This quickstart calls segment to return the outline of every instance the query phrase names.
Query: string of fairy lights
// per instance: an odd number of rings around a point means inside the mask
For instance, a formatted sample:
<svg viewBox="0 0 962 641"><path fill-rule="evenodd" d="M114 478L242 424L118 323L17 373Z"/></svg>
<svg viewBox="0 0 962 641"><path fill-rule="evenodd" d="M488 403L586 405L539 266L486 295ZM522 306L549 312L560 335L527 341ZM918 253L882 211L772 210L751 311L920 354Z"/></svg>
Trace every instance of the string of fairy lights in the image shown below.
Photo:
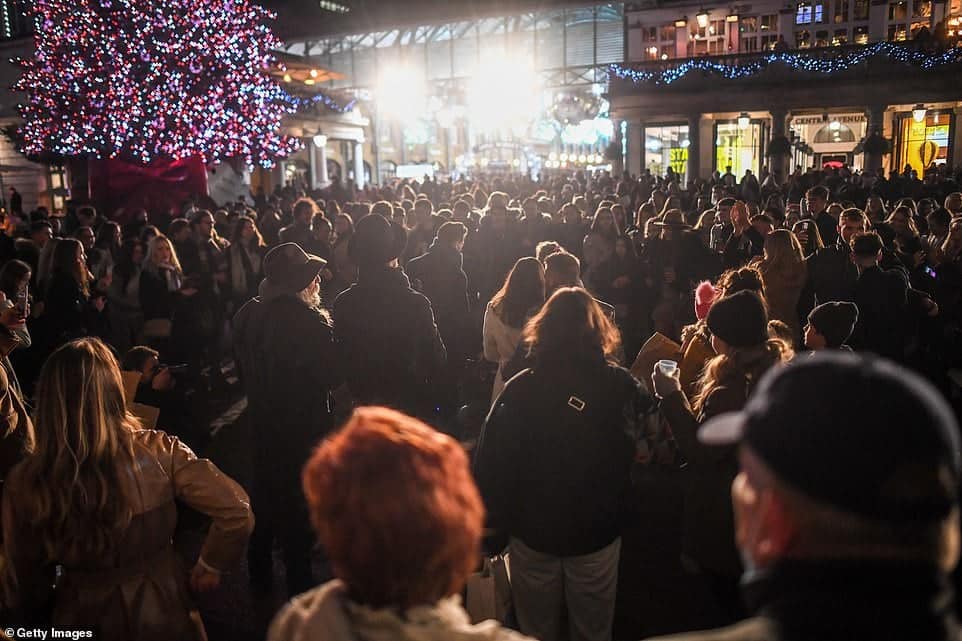
<svg viewBox="0 0 962 641"><path fill-rule="evenodd" d="M729 79L737 79L752 76L774 65L783 65L798 71L831 75L842 72L876 57L885 57L897 62L925 69L931 69L950 64L962 63L962 48L954 48L935 54L889 42L879 42L857 50L833 53L832 57L823 57L801 52L773 52L743 64L733 64L700 58L688 60L674 67L662 70L634 69L617 64L609 67L609 76L639 84L669 85L696 71L717 75Z"/></svg>
<svg viewBox="0 0 962 641"><path fill-rule="evenodd" d="M21 130L25 154L85 155L100 158L121 158L147 163L159 158L175 159L199 155L205 163L235 156L266 167L299 148L300 142L281 133L281 119L300 106L264 71L273 60L271 51L281 45L268 24L275 16L250 0L38 0L32 10L37 25L34 57L20 61L24 72L13 88L26 93L27 101L19 107L24 121Z"/></svg>

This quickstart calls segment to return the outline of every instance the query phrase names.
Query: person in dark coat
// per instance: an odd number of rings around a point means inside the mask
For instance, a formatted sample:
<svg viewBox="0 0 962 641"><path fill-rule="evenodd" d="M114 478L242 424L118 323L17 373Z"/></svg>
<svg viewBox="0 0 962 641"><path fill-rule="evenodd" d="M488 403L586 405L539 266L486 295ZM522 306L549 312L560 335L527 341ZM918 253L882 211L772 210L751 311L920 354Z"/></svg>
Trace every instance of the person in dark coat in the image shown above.
<svg viewBox="0 0 962 641"><path fill-rule="evenodd" d="M470 263L477 272L468 276L478 289L478 300L484 305L502 285L506 276L515 263L524 253L521 248L521 235L518 222L500 201L494 201L488 208L484 216L480 221L477 233L473 235L465 251L471 258ZM493 200L497 192L490 197Z"/></svg>
<svg viewBox="0 0 962 641"><path fill-rule="evenodd" d="M510 380L496 401L482 432L474 463L475 476L489 515L489 525L497 534L487 547L499 552L505 538L509 540L514 604L522 633L542 640L575 639L611 639L621 535L628 503L631 466L656 404L632 374L612 362L619 343L618 331L583 288L562 288L555 292L542 309L528 324L525 337L532 354L532 366Z"/></svg>
<svg viewBox="0 0 962 641"><path fill-rule="evenodd" d="M741 201L737 201L732 207L730 212L732 228L731 233L725 242L723 250L723 261L725 269L737 269L747 264L754 258L762 256L764 252L764 236L751 225L747 205Z"/></svg>
<svg viewBox="0 0 962 641"><path fill-rule="evenodd" d="M394 225L378 214L369 214L357 222L349 253L358 270L357 282L338 296L333 306L335 340L349 390L356 405L385 405L425 419L434 418L437 397L433 387L444 368L446 352L436 324L430 301L422 294L413 290L407 276L398 266L398 258L403 250L402 236L397 233Z"/></svg>
<svg viewBox="0 0 962 641"><path fill-rule="evenodd" d="M437 235L427 252L409 262L405 270L414 288L426 296L430 302L435 316L437 327L447 352L447 374L438 381L442 395L441 406L442 416L449 417L458 407L458 386L465 360L469 353L471 341L469 334L472 330L466 276L462 267L462 252L468 229L460 222L445 222L438 230Z"/></svg>
<svg viewBox="0 0 962 641"><path fill-rule="evenodd" d="M301 198L293 204L293 223L279 231L279 239L281 243L296 243L303 248L310 246L313 240L312 225L314 215L320 211L316 203L308 198Z"/></svg>
<svg viewBox="0 0 962 641"><path fill-rule="evenodd" d="M712 335L711 344L717 355L706 364L694 398L689 400L682 389L677 368L667 373L657 364L652 376L655 393L661 398L661 411L667 420L678 447L687 462L682 547L682 554L687 566L697 572L731 623L745 614L737 590L742 569L732 534L732 512L729 489L737 471L737 456L734 448L714 448L704 445L696 437L700 424L720 414L739 410L745 405L751 391L765 372L792 357L791 347L782 341L769 338L767 313L762 299L755 292L741 291L714 301L705 321Z"/></svg>
<svg viewBox="0 0 962 641"><path fill-rule="evenodd" d="M42 335L45 339L40 341L46 348L47 354L70 340L86 336L105 337L109 336L109 321L105 312L106 294L92 289L92 279L87 269L85 252L81 243L74 239L62 239L54 251L52 272L45 291Z"/></svg>
<svg viewBox="0 0 962 641"><path fill-rule="evenodd" d="M815 186L808 190L805 195L808 211L808 216L815 221L826 247L835 244L839 234L838 229L838 221L827 211L829 203L830 192L825 186Z"/></svg>
<svg viewBox="0 0 962 641"><path fill-rule="evenodd" d="M808 279L800 297L799 310L802 316L806 316L815 306L832 301L854 301L858 271L851 259L851 250L849 243L854 235L866 232L867 222L864 213L860 210L852 208L844 210L839 219L837 241L820 249L806 259Z"/></svg>
<svg viewBox="0 0 962 641"><path fill-rule="evenodd" d="M259 288L259 296L245 304L233 318L233 341L241 380L247 393L254 435L255 453L253 502L257 520L249 551L251 577L256 585L269 586L272 575L272 541L277 538L284 553L288 592L293 595L314 587L310 557L313 539L300 483L300 472L312 449L334 426L332 392L342 381L335 353L332 326L328 315L320 307L320 272L326 263L321 258L307 254L295 243L283 243L267 253L264 259L264 277Z"/></svg>
<svg viewBox="0 0 962 641"><path fill-rule="evenodd" d="M941 394L919 376L882 359L835 351L800 359L763 377L745 410L709 421L697 435L705 447L738 448L738 473L731 487L737 542L746 567L741 589L755 617L726 628L667 637L661 641L850 641L855 640L948 641L960 638L949 577L959 558L959 425ZM818 398L799 413L799 399Z"/></svg>

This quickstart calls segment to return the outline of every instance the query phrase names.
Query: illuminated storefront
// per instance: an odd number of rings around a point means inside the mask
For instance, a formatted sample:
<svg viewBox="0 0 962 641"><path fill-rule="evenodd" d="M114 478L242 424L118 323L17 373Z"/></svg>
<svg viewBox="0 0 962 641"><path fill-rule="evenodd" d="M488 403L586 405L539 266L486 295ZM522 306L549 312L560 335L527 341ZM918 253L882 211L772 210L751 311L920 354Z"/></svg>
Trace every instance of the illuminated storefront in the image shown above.
<svg viewBox="0 0 962 641"><path fill-rule="evenodd" d="M645 160L644 165L653 175L662 176L666 174L669 167L680 177L680 182L682 186L686 185L690 142L689 135L689 128L687 124L675 125L649 125L645 127Z"/></svg>
<svg viewBox="0 0 962 641"><path fill-rule="evenodd" d="M751 120L746 126L737 122L720 122L715 125L715 169L724 174L727 167L731 167L731 171L736 177L741 178L746 170L750 170L757 176L760 170L764 153L762 142L767 136L764 123Z"/></svg>
<svg viewBox="0 0 962 641"><path fill-rule="evenodd" d="M921 177L925 169L933 164L943 166L951 156L950 144L953 125L953 116L951 112L929 110L920 121L916 121L911 112L899 114L897 157L896 167L901 171L907 164Z"/></svg>

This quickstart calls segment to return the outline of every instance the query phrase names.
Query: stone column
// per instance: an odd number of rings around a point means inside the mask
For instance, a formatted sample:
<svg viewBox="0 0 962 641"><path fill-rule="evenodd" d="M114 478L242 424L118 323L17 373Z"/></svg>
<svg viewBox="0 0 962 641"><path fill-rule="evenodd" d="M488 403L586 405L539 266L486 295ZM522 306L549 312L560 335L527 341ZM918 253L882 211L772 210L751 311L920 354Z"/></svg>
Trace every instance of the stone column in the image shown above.
<svg viewBox="0 0 962 641"><path fill-rule="evenodd" d="M777 184L784 184L789 174L791 145L786 135L786 128L787 110L778 107L770 109L772 124L771 137L768 148L768 162L769 168Z"/></svg>
<svg viewBox="0 0 962 641"><path fill-rule="evenodd" d="M364 178L363 151L363 141L354 141L354 162L355 184L358 190L363 189L365 185Z"/></svg>
<svg viewBox="0 0 962 641"><path fill-rule="evenodd" d="M700 178L701 158L701 113L688 114L689 141L687 165L687 169L686 184L690 184L692 180Z"/></svg>
<svg viewBox="0 0 962 641"><path fill-rule="evenodd" d="M622 126L623 120L618 119L613 122L614 134L612 142L616 147L618 151L617 156L611 160L612 164L612 175L619 176L625 173L625 159L622 153L623 147Z"/></svg>
<svg viewBox="0 0 962 641"><path fill-rule="evenodd" d="M867 131L863 146L869 148L863 150L863 170L872 172L877 175L883 170L883 154L875 147L884 140L884 117L886 105L870 105L867 111Z"/></svg>
<svg viewBox="0 0 962 641"><path fill-rule="evenodd" d="M315 145L313 137L308 139L307 147L309 166L308 174L309 178L308 182L310 190L318 190L317 172L315 152Z"/></svg>
<svg viewBox="0 0 962 641"><path fill-rule="evenodd" d="M327 152L326 148L327 142L327 137L322 135L317 135L313 141L316 154L315 160L318 188L323 189L330 185L327 163Z"/></svg>
<svg viewBox="0 0 962 641"><path fill-rule="evenodd" d="M637 122L629 122L627 126L627 155L625 162L627 172L636 176L643 172L644 168L644 126Z"/></svg>

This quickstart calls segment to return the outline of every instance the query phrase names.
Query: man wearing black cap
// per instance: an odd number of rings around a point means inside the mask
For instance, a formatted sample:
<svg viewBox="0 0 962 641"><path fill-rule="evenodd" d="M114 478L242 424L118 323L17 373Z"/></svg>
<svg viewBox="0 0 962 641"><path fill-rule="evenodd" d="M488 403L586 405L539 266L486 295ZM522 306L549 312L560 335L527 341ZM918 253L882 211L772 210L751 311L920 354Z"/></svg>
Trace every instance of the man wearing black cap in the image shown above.
<svg viewBox="0 0 962 641"><path fill-rule="evenodd" d="M676 636L673 641L732 641L839 640L946 641L960 637L947 580L959 557L959 514L960 448L957 425L950 409L930 383L888 361L844 352L824 352L766 374L743 411L719 416L702 427L698 438L708 446L738 446L739 472L732 485L736 540L746 567L742 589L756 617L726 629ZM799 411L799 398L818 397Z"/></svg>
<svg viewBox="0 0 962 641"><path fill-rule="evenodd" d="M356 405L385 405L431 421L436 418L437 396L434 386L445 364L445 348L435 322L431 304L425 296L413 290L406 275L398 266L398 258L404 248L404 236L396 232L395 225L378 215L371 214L359 219L349 245L350 256L358 268L357 282L337 297L333 309L336 345L350 391Z"/></svg>
<svg viewBox="0 0 962 641"><path fill-rule="evenodd" d="M272 577L271 547L275 537L283 549L289 595L293 595L314 587L310 559L313 538L301 490L300 471L314 445L333 428L331 392L341 381L333 341L333 331L327 314L320 309L319 274L326 263L323 259L306 253L296 243L284 243L268 252L263 261L265 276L259 287L259 296L245 304L233 318L233 340L240 376L247 393L254 436L255 457L253 502L257 520L249 549L251 579L258 587L270 587Z"/></svg>

